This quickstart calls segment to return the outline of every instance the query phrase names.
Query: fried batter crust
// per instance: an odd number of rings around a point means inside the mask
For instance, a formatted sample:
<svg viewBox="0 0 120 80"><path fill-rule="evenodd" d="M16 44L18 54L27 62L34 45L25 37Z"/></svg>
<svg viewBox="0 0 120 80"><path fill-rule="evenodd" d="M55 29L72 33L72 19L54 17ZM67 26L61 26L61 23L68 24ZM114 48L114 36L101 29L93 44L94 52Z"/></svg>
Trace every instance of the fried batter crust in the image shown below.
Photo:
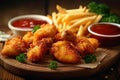
<svg viewBox="0 0 120 80"><path fill-rule="evenodd" d="M23 52L27 52L26 51L28 47L27 43L23 40L22 41L22 37L18 36L15 37L10 39L6 41L4 46L1 52L2 55L9 57L14 57L18 55Z"/></svg>
<svg viewBox="0 0 120 80"><path fill-rule="evenodd" d="M76 49L79 51L81 56L83 57L87 55L87 54L91 54L95 52L96 49L99 45L98 40L93 38L79 37L77 37L76 42L75 46L76 44Z"/></svg>
<svg viewBox="0 0 120 80"><path fill-rule="evenodd" d="M51 50L51 54L59 61L65 63L77 63L81 61L81 58L79 54L75 48L71 45L72 43L68 41L57 41L57 42L53 44Z"/></svg>
<svg viewBox="0 0 120 80"><path fill-rule="evenodd" d="M35 46L37 41L43 39L41 38L54 37L56 35L57 31L56 27L55 26L50 24L45 24L47 25L44 25L34 33L33 42L33 43ZM43 28L43 26L44 26L44 27Z"/></svg>
<svg viewBox="0 0 120 80"><path fill-rule="evenodd" d="M28 50L27 55L27 59L32 62L37 62L41 60L44 56L51 46L53 42L52 38L43 38L39 41L38 41L36 45L32 45L30 49Z"/></svg>
<svg viewBox="0 0 120 80"><path fill-rule="evenodd" d="M32 32L28 32L23 36L23 40L27 43L28 43L29 46L33 41L33 33Z"/></svg>

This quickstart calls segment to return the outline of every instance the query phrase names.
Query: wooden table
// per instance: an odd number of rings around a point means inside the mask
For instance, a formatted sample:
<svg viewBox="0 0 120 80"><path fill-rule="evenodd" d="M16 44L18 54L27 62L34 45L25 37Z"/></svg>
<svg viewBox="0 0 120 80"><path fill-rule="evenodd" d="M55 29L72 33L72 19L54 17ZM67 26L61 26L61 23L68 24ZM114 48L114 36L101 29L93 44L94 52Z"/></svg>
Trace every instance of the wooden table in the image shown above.
<svg viewBox="0 0 120 80"><path fill-rule="evenodd" d="M118 59L117 59L115 63L114 63L108 68L102 71L101 71L98 73L89 77L76 77L78 78L75 77L69 79L72 80L76 79L89 80L120 80L120 61L119 63L120 59L120 58ZM1 66L0 67L0 80L33 80L36 78L32 77L29 78L29 76L25 77L21 77L17 75L15 75L11 73L6 70ZM56 79L59 80L63 80L68 79L70 78L62 78L60 79ZM4 43L0 43L0 50L2 48L3 44ZM43 80L47 80L45 79L40 79ZM1 61L0 62L2 65Z"/></svg>
<svg viewBox="0 0 120 80"><path fill-rule="evenodd" d="M92 0L78 0L74 1L70 0L19 0L21 1L15 0L1 0L0 5L0 15L1 13L0 18L1 16L0 23L0 30L7 32L9 30L7 26L7 23L9 19L15 16L27 14L44 14L46 15L47 13L50 14L52 14L50 13L56 10L55 8L56 4L58 4L62 6L62 7L69 8L77 8L80 4L85 5L91 1ZM83 78L80 77L79 80L120 80L120 59L118 59L115 63L110 66L110 68L106 69L105 70L100 72L100 73L94 75L86 78L85 77ZM29 78L24 78L17 75L15 75L11 73L6 70L1 66L0 67L0 80L36 80L33 78L34 79L27 77ZM95 0L98 2L104 3L110 6L113 12L114 12L120 15L120 5L119 7L120 0L98 0L100 1ZM70 78L70 80L74 80L79 78ZM2 47L2 43L0 43L0 50ZM46 3L45 1L50 1ZM67 78L63 79L65 80ZM45 79L40 79L43 80ZM26 5L27 3L27 7ZM58 78L57 80L59 80Z"/></svg>

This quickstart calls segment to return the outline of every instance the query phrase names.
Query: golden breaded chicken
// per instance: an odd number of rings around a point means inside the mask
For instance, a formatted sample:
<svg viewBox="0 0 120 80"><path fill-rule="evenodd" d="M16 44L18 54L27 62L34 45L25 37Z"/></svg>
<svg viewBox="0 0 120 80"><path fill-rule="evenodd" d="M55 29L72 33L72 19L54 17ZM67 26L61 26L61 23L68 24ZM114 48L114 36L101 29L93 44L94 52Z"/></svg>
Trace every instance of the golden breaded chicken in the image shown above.
<svg viewBox="0 0 120 80"><path fill-rule="evenodd" d="M27 48L28 48L28 46L26 42L22 40L22 37L18 36L16 37L14 37L6 41L4 46L1 52L2 55L9 57L14 57L18 55L22 52L26 52Z"/></svg>
<svg viewBox="0 0 120 80"><path fill-rule="evenodd" d="M83 57L87 55L87 54L94 53L96 49L98 46L98 41L95 39L90 38L88 41L88 38L84 37L79 37L76 39L76 43L75 46L76 44L76 49L79 51L81 56ZM95 42L92 42L93 41Z"/></svg>
<svg viewBox="0 0 120 80"><path fill-rule="evenodd" d="M98 48L100 43L99 42L97 39L93 38L88 38L88 39L90 42L94 47L94 48Z"/></svg>
<svg viewBox="0 0 120 80"><path fill-rule="evenodd" d="M71 42L67 41L57 41L57 42L53 44L51 50L51 54L59 61L65 63L77 63L81 61L81 57L75 48L73 47Z"/></svg>
<svg viewBox="0 0 120 80"><path fill-rule="evenodd" d="M75 34L72 34L74 33L68 30L64 31L60 33L58 33L55 35L55 39L56 41L65 40L72 42L75 42L76 38Z"/></svg>
<svg viewBox="0 0 120 80"><path fill-rule="evenodd" d="M37 62L41 60L45 54L49 49L51 46L53 42L52 38L43 38L39 41L35 43L38 43L36 45L32 45L32 47L28 50L27 55L27 59L33 62Z"/></svg>
<svg viewBox="0 0 120 80"><path fill-rule="evenodd" d="M54 25L50 24L45 24L47 25L44 25L34 33L33 43L35 46L36 43L35 42L42 39L42 38L53 37L56 35L57 31L56 27Z"/></svg>
<svg viewBox="0 0 120 80"><path fill-rule="evenodd" d="M37 44L32 46L40 45L42 43L46 43L44 44L48 46L46 47L51 47L52 43L53 43L53 39L50 37L46 38L42 38L42 39L35 42Z"/></svg>
<svg viewBox="0 0 120 80"><path fill-rule="evenodd" d="M30 45L33 41L33 33L32 32L28 32L23 36L23 40Z"/></svg>
<svg viewBox="0 0 120 80"><path fill-rule="evenodd" d="M37 62L41 60L45 54L46 52L46 45L43 43L42 43L38 46L39 45L32 47L34 48L30 48L27 53L27 59L32 62Z"/></svg>

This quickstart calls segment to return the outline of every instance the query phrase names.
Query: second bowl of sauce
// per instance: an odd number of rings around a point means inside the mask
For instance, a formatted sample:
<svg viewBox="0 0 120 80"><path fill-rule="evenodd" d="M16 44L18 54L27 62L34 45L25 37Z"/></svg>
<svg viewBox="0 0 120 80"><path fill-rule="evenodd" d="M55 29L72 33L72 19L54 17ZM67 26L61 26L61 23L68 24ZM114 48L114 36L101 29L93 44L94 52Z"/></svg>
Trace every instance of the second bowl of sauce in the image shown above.
<svg viewBox="0 0 120 80"><path fill-rule="evenodd" d="M107 23L97 23L92 25L88 27L88 31L91 33L91 37L98 39L100 43L100 46L104 46L102 47L107 46L105 47L111 46L115 46L120 44L120 24L113 23L109 23L105 22Z"/></svg>

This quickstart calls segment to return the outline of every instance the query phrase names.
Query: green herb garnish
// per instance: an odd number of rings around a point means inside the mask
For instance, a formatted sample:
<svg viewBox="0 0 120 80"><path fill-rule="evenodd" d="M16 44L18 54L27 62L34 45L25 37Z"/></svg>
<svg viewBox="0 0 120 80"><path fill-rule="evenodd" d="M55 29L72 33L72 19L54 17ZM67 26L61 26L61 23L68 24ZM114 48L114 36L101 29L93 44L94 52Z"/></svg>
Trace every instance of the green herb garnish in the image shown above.
<svg viewBox="0 0 120 80"><path fill-rule="evenodd" d="M58 66L57 61L51 61L48 67L53 70L57 68Z"/></svg>
<svg viewBox="0 0 120 80"><path fill-rule="evenodd" d="M96 61L96 56L93 54L89 54L85 56L84 59L85 63L91 63Z"/></svg>
<svg viewBox="0 0 120 80"><path fill-rule="evenodd" d="M17 56L16 55L16 60L18 60L20 62L25 62L26 56L26 54L22 53L20 54Z"/></svg>
<svg viewBox="0 0 120 80"><path fill-rule="evenodd" d="M100 22L109 22L116 23L120 24L120 16L119 16L116 14L111 12L109 7L105 4L99 4L95 2L90 2L88 5L88 7L90 11L91 12L102 15L102 20L101 18Z"/></svg>
<svg viewBox="0 0 120 80"><path fill-rule="evenodd" d="M109 13L111 14L105 14L102 18L100 22L109 22L116 23L120 24L120 16L118 16L118 15L114 13Z"/></svg>
<svg viewBox="0 0 120 80"><path fill-rule="evenodd" d="M95 2L91 2L88 4L88 8L91 10L89 11L97 14L105 14L110 12L110 8L106 5L104 4L99 4Z"/></svg>
<svg viewBox="0 0 120 80"><path fill-rule="evenodd" d="M40 25L35 25L32 30L32 33L36 32L40 27Z"/></svg>

